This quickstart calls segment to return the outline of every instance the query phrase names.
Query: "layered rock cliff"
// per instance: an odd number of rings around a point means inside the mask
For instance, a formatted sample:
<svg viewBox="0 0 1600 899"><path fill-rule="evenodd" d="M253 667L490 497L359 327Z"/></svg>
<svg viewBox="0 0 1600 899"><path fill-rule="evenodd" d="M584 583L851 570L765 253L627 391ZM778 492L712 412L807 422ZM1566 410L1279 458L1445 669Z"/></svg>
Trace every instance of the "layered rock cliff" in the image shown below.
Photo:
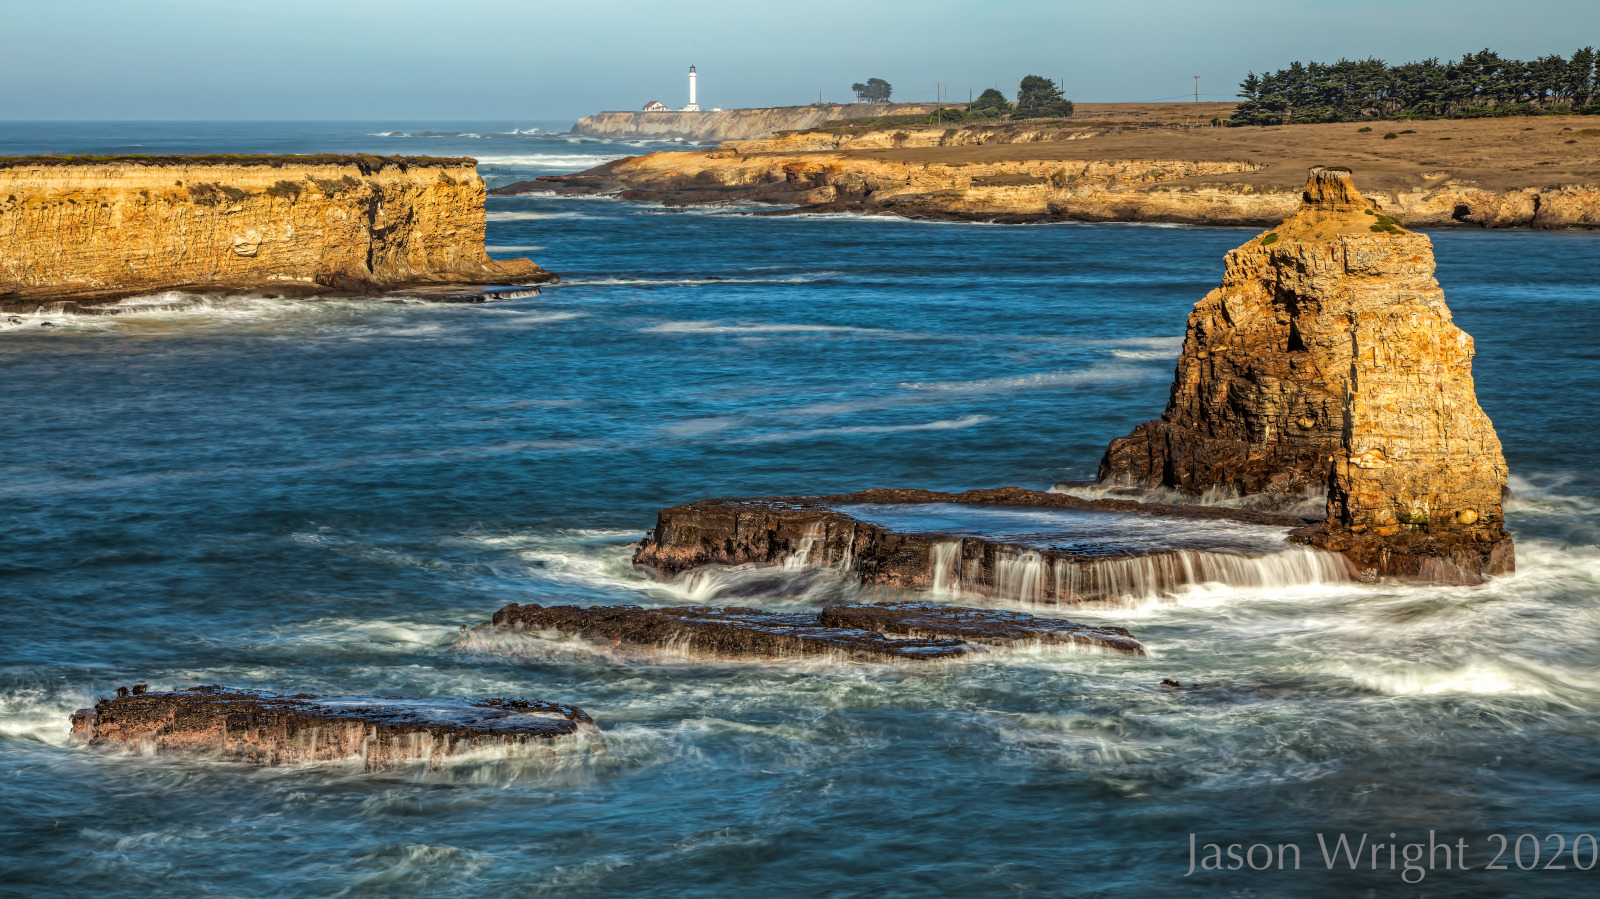
<svg viewBox="0 0 1600 899"><path fill-rule="evenodd" d="M1471 369L1473 340L1454 325L1434 273L1431 241L1406 229L1357 191L1347 170L1312 169L1298 213L1229 254L1222 285L1194 306L1166 412L1110 445L1099 468L1103 482L1172 488L1195 496L1215 491L1290 496L1327 492L1327 522L1297 534L1299 540L1345 553L1363 572L1459 582L1512 570L1511 540L1503 527L1501 498L1508 474L1496 433L1475 399Z"/></svg>
<svg viewBox="0 0 1600 899"><path fill-rule="evenodd" d="M778 131L814 128L832 121L872 116L917 114L930 111L932 104L829 104L788 107L732 109L713 112L643 111L620 111L604 112L579 119L572 127L572 133L586 136L616 139L678 139L704 142L764 138Z"/></svg>
<svg viewBox="0 0 1600 899"><path fill-rule="evenodd" d="M82 302L136 292L191 286L237 289L271 286L363 292L386 286L432 283L536 283L554 278L528 259L493 261L485 253L484 185L473 160L360 156L274 157L0 157L0 307L24 310L52 300L75 299Z"/></svg>
<svg viewBox="0 0 1600 899"><path fill-rule="evenodd" d="M1133 221L1268 226L1293 213L1299 205L1302 143L1321 141L1340 150L1334 157L1360 159L1384 171L1371 195L1410 224L1431 227L1600 228L1600 174L1554 125L1542 124L1546 132L1526 137L1501 122L1434 123L1450 144L1388 141L1329 126L1306 126L1258 135L1259 129L1139 129L1078 119L943 127L869 128L836 121L812 130L725 142L715 150L662 153L625 159L582 173L521 184L504 189L617 194L630 199L679 204L740 200L799 206L811 211L862 211L918 217L997 221Z"/></svg>
<svg viewBox="0 0 1600 899"><path fill-rule="evenodd" d="M907 215L981 219L1062 217L1099 221L1119 220L1200 221L1215 224L1239 224L1258 216L1262 198L1253 196L1246 203L1215 190L1194 201L1165 199L1158 206L1143 191L1185 178L1229 176L1256 170L1260 164L1242 160L1202 161L1175 159L1113 160L1066 160L1046 158L996 162L909 162L828 152L789 154L745 154L735 147L702 153L662 153L624 159L577 175L541 177L537 183L520 183L498 191L510 195L526 190L618 194L621 198L673 204L746 200L830 210L862 209ZM1293 205L1285 198L1277 204L1279 218Z"/></svg>

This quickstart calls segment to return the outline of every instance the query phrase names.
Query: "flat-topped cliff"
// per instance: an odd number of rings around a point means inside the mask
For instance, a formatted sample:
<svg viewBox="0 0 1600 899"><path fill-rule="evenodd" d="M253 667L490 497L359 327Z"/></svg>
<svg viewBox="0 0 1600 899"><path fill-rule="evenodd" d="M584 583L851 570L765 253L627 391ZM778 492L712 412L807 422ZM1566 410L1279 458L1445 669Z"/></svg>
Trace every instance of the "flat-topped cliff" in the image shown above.
<svg viewBox="0 0 1600 899"><path fill-rule="evenodd" d="M706 142L765 138L779 131L814 128L836 120L889 115L909 115L929 112L934 104L828 104L804 106L733 109L710 112L648 111L609 111L581 118L572 127L573 133L586 136L619 139L679 139Z"/></svg>
<svg viewBox="0 0 1600 899"><path fill-rule="evenodd" d="M528 259L493 261L485 254L485 187L472 158L329 156L65 157L0 157L0 309L29 309L54 300L89 301L181 286L232 289L277 287L354 292L427 283L535 284L555 277Z"/></svg>
<svg viewBox="0 0 1600 899"><path fill-rule="evenodd" d="M1219 490L1239 494L1327 494L1327 521L1296 536L1304 542L1342 552L1365 573L1467 581L1513 568L1511 539L1503 528L1502 497L1508 472L1494 427L1476 401L1471 368L1473 340L1454 324L1437 280L1430 239L1405 229L1359 192L1344 168L1312 169L1297 214L1228 254L1223 284L1194 306L1165 413L1110 444L1099 469L1102 481L1171 488L1193 495Z"/></svg>
<svg viewBox="0 0 1600 899"><path fill-rule="evenodd" d="M1223 128L1200 125L1171 111L1140 120L1124 109L1097 110L1085 103L1072 119L888 128L837 120L806 130L726 143L711 151L661 153L627 159L574 175L511 188L618 194L626 198L675 204L745 200L803 207L810 211L845 211L984 221L1137 221L1264 226L1277 223L1298 208L1303 172L1324 160L1360 168L1368 195L1383 203L1387 212L1419 227L1600 228L1600 129L1585 129L1566 117L1415 122L1391 135L1346 124L1302 125L1285 128ZM1102 178L1099 172L1160 166L1168 175L1151 179Z"/></svg>

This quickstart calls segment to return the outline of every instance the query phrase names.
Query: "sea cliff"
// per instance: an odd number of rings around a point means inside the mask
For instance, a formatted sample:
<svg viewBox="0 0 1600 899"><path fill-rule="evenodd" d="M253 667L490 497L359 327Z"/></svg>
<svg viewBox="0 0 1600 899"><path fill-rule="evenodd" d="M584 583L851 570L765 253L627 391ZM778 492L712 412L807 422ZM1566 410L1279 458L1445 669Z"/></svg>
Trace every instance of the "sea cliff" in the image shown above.
<svg viewBox="0 0 1600 899"><path fill-rule="evenodd" d="M65 300L82 306L138 292L185 287L228 289L284 288L304 292L365 292L398 286L441 283L529 284L555 278L528 259L493 261L485 253L485 187L471 158L340 156L189 157L0 157L0 307L13 312Z"/></svg>
<svg viewBox="0 0 1600 899"><path fill-rule="evenodd" d="M551 177L505 189L615 194L625 198L674 204L753 201L819 212L848 211L943 219L1019 222L1074 220L1270 226L1297 211L1303 172L1327 157L1359 165L1367 179L1367 194L1383 204L1387 214L1424 227L1545 228L1600 228L1600 138L1551 118L1533 125L1480 120L1419 123L1392 138L1342 125L1310 125L1279 129L1195 127L1076 117L1067 120L884 129L842 122L750 140L728 140L715 149L628 158L575 175Z"/></svg>
<svg viewBox="0 0 1600 899"><path fill-rule="evenodd" d="M613 139L678 139L707 142L764 138L780 131L810 129L837 120L886 115L904 115L928 112L933 104L829 104L804 106L733 109L713 112L643 111L609 111L581 118L571 127L574 134Z"/></svg>

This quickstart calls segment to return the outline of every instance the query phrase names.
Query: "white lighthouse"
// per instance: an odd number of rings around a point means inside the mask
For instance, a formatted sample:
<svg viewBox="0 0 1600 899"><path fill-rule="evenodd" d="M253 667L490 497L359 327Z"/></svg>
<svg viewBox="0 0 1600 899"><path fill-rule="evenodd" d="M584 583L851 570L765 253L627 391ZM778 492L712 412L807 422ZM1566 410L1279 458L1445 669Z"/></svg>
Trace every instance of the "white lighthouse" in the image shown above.
<svg viewBox="0 0 1600 899"><path fill-rule="evenodd" d="M689 82L689 101L688 105L681 107L679 111L699 112L700 108L697 103L696 94L696 81L697 77L695 67L691 65L688 76Z"/></svg>

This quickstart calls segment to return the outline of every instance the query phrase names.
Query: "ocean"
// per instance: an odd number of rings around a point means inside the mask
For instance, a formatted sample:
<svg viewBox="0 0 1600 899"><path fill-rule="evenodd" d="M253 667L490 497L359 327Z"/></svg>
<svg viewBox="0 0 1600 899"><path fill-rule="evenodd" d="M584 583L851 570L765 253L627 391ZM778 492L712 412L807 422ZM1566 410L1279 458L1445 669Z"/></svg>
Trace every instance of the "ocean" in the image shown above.
<svg viewBox="0 0 1600 899"><path fill-rule="evenodd" d="M574 639L462 640L460 631L509 603L735 604L800 609L859 594L816 574L661 581L630 568L630 549L664 507L707 497L838 493L873 487L1035 487L1092 477L1105 443L1162 411L1189 308L1221 279L1223 256L1252 230L1104 224L997 226L842 216L753 216L754 206L667 209L605 198L489 198L488 245L494 257L529 256L564 279L538 296L470 306L397 299L279 300L179 294L133 299L122 316L0 316L0 525L0 847L0 894L23 896L995 895L1594 895L1600 818L1600 451L1600 354L1584 335L1600 329L1600 234L1449 230L1431 234L1453 316L1476 339L1476 392L1503 439L1516 499L1507 508L1520 564L1516 575L1465 589L1313 583L1204 587L1079 608L992 604L1131 629L1151 651L1147 659L1016 649L952 663L737 662L611 650ZM441 697L528 696L579 704L599 722L599 736L540 754L470 759L435 771L364 772L336 765L263 770L221 761L103 755L69 744L69 714L139 680L159 689L214 683L279 691ZM0 152L361 152L475 156L491 186L674 146L561 136L562 122L483 123L0 123ZM1191 842L1269 846L1268 866L1190 872ZM1461 839L1471 870L1406 869L1406 846ZM1339 835L1402 848L1323 863Z"/></svg>

